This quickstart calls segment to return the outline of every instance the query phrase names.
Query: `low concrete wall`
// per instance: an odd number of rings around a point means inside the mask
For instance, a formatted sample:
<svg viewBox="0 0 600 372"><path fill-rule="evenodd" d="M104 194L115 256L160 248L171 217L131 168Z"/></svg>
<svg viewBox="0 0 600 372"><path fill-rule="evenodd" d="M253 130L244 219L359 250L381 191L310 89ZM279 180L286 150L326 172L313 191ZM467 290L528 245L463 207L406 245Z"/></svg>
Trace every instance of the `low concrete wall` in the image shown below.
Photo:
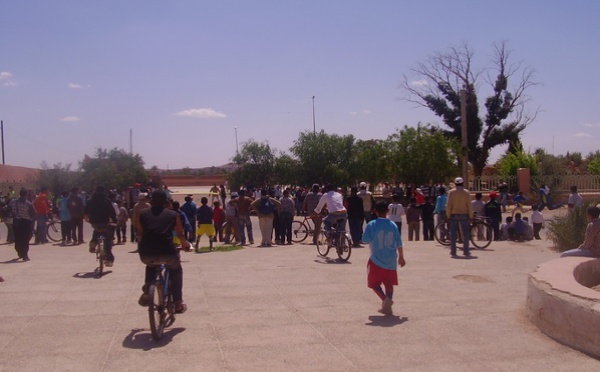
<svg viewBox="0 0 600 372"><path fill-rule="evenodd" d="M529 276L527 300L527 315L531 322L547 335L561 343L600 359L600 296L600 292L590 288L600 282L600 259L595 259L579 257L568 257L550 261L541 265Z"/></svg>

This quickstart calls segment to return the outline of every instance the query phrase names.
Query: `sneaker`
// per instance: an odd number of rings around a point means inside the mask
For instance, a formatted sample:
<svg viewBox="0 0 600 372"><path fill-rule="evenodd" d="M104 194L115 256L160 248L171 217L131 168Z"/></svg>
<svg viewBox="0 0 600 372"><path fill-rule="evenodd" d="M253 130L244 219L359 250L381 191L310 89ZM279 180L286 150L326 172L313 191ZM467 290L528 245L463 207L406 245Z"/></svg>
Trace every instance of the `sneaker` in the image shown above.
<svg viewBox="0 0 600 372"><path fill-rule="evenodd" d="M113 267L114 262L112 261L105 261L105 266L108 267Z"/></svg>
<svg viewBox="0 0 600 372"><path fill-rule="evenodd" d="M145 293L143 293L140 297L138 301L138 303L140 306L147 307L149 306L151 302L151 298L149 294Z"/></svg>
<svg viewBox="0 0 600 372"><path fill-rule="evenodd" d="M393 302L391 299L387 298L382 302L382 308L377 311L381 313L383 314L388 315L394 314L393 313L392 308Z"/></svg>
<svg viewBox="0 0 600 372"><path fill-rule="evenodd" d="M250 245L253 245L254 243L253 239L252 241L251 239L249 242Z"/></svg>
<svg viewBox="0 0 600 372"><path fill-rule="evenodd" d="M89 252L92 253L96 253L96 248L97 244L93 242L90 242L89 245Z"/></svg>

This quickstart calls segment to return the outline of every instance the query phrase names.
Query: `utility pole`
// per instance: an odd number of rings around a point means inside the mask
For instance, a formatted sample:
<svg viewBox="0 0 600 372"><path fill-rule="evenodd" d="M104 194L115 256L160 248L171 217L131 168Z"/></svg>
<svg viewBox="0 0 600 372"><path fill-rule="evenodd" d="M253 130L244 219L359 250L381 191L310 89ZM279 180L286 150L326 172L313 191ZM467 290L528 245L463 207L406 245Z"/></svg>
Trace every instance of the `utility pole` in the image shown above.
<svg viewBox="0 0 600 372"><path fill-rule="evenodd" d="M468 188L468 146L467 123L467 93L465 87L460 91L461 103L461 128L462 150L462 177L464 181L465 187Z"/></svg>
<svg viewBox="0 0 600 372"><path fill-rule="evenodd" d="M5 149L4 136L4 132L3 121L0 121L0 133L2 149L2 164L5 165Z"/></svg>
<svg viewBox="0 0 600 372"><path fill-rule="evenodd" d="M236 150L236 155L239 155L239 150L238 139L237 130L237 126L234 126L235 134Z"/></svg>
<svg viewBox="0 0 600 372"><path fill-rule="evenodd" d="M316 129L315 112L315 96L312 96L312 107L313 125L313 132L316 136Z"/></svg>
<svg viewBox="0 0 600 372"><path fill-rule="evenodd" d="M133 151L133 133L131 128L130 130L130 155L132 155Z"/></svg>

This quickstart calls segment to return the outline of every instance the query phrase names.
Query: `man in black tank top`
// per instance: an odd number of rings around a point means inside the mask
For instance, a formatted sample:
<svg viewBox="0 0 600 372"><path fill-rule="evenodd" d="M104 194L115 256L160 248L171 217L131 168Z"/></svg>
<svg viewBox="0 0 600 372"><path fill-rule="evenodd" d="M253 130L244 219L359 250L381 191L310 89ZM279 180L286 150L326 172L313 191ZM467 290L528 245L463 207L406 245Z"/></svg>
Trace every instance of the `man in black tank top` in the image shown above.
<svg viewBox="0 0 600 372"><path fill-rule="evenodd" d="M156 190L152 194L151 208L144 209L140 213L137 229L138 233L138 248L141 261L146 264L145 283L143 293L138 302L142 306L148 306L151 300L147 292L148 284L155 278L155 267L164 263L170 271L174 301L176 306L175 313L184 313L187 309L182 297L183 276L179 253L173 240L174 232L182 243L182 249L190 250L190 243L185 239L181 219L179 213L167 208L167 196L163 190Z"/></svg>

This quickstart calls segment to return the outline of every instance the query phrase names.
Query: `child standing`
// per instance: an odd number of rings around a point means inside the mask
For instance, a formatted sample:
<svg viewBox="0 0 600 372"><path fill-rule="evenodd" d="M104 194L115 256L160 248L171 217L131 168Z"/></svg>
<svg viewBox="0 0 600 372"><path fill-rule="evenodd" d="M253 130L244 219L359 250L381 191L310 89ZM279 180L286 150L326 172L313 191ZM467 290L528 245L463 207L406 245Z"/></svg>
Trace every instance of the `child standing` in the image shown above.
<svg viewBox="0 0 600 372"><path fill-rule="evenodd" d="M370 257L367 266L367 279L368 287L372 289L382 301L382 306L379 312L388 315L393 313L392 309L393 301L393 286L398 284L397 269L398 263L402 268L406 264L403 254L403 244L396 224L386 218L387 210L387 204L382 201L375 204L375 212L378 218L368 223L362 238L362 242L369 243L370 251ZM385 291L380 287L383 284Z"/></svg>
<svg viewBox="0 0 600 372"><path fill-rule="evenodd" d="M389 219L396 224L401 235L402 218L405 214L405 210L400 202L400 197L396 194L392 194L392 203L389 204L388 209L389 215Z"/></svg>
<svg viewBox="0 0 600 372"><path fill-rule="evenodd" d="M410 204L406 211L406 216L408 228L408 240L413 242L413 237L414 235L414 240L418 241L420 240L419 236L420 232L420 224L421 210L416 203L416 198L412 197L410 200Z"/></svg>
<svg viewBox="0 0 600 372"><path fill-rule="evenodd" d="M195 247L196 253L199 253L199 246L200 238L205 234L209 237L209 248L211 252L213 249L213 241L216 233L213 223L214 212L212 208L207 205L208 201L207 197L201 197L201 205L197 211L197 218L198 228L196 232L196 238Z"/></svg>
<svg viewBox="0 0 600 372"><path fill-rule="evenodd" d="M127 239L126 236L126 224L129 217L127 210L123 205L123 201L118 199L117 203L118 209L117 219L116 234L118 239L117 244L126 243Z"/></svg>
<svg viewBox="0 0 600 372"><path fill-rule="evenodd" d="M225 221L225 217L224 210L221 206L221 203L215 200L214 205L214 210L213 208L214 216L214 226L216 231L216 235L218 239L219 243L224 241L223 236L223 225Z"/></svg>
<svg viewBox="0 0 600 372"><path fill-rule="evenodd" d="M531 221L533 225L533 235L536 240L540 240L541 238L539 234L541 229L545 227L545 223L544 218L542 214L538 209L538 205L533 204L535 205L532 205L532 210Z"/></svg>

